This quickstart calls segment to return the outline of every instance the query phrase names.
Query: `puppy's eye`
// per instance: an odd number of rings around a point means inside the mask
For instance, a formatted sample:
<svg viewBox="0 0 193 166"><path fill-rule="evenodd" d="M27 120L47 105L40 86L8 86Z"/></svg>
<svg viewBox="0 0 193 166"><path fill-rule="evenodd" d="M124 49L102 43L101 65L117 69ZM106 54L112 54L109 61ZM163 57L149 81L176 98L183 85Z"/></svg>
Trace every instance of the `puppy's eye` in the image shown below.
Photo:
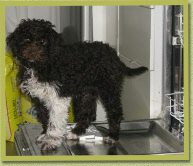
<svg viewBox="0 0 193 166"><path fill-rule="evenodd" d="M32 40L28 39L24 39L24 42L30 42Z"/></svg>
<svg viewBox="0 0 193 166"><path fill-rule="evenodd" d="M40 42L44 47L47 43L47 41L42 39Z"/></svg>

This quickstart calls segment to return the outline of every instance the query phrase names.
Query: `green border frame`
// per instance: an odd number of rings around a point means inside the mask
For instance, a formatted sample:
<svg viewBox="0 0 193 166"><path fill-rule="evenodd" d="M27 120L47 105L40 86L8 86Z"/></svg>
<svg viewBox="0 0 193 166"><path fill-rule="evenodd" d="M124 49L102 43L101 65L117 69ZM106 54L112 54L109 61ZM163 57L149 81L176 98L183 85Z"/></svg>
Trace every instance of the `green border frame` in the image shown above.
<svg viewBox="0 0 193 166"><path fill-rule="evenodd" d="M130 0L114 1L108 0L104 1L100 0L96 1L87 1L81 0L77 1L75 0L71 1L67 0L65 1L1 1L0 4L0 54L1 54L0 59L1 65L0 72L1 84L0 88L1 92L1 103L0 101L1 109L1 161L126 161L147 160L189 160L189 66L188 43L188 0L134 0ZM184 138L184 155L130 155L122 156L124 155L112 156L99 156L55 156L6 156L6 150L5 135L6 131L5 120L5 92L4 94L5 86L5 76L4 72L5 66L5 50L5 6L90 6L104 6L131 5L183 5L184 7L184 95L185 107L184 114L185 112L184 123L184 128L185 126L184 133L185 133Z"/></svg>

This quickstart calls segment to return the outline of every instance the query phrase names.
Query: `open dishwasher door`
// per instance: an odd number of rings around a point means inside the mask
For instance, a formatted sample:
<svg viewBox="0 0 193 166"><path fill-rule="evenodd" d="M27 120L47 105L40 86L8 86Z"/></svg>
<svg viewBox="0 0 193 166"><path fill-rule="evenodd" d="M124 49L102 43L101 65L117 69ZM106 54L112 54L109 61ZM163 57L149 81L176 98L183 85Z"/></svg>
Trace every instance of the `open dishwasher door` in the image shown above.
<svg viewBox="0 0 193 166"><path fill-rule="evenodd" d="M149 72L135 78L126 78L123 86L122 99L124 118L120 127L120 138L118 142L113 145L105 144L102 139L108 135L108 126L103 108L101 103L98 104L97 117L97 121L92 124L92 130L100 135L94 135L88 130L85 136L78 140L68 140L64 139L62 146L55 151L44 154L38 146L37 147L35 140L42 130L41 124L35 124L25 125L15 133L15 145L18 155L26 156L53 155L166 155L184 154L184 149L183 130L184 126L183 115L183 58L182 27L180 26L178 33L174 34L178 26L183 15L182 6L97 6L89 7L88 13L93 15L92 19L88 19L93 25L87 26L92 29L93 37L89 31L89 40L101 40L108 43L117 50L118 55L125 64L130 67L137 67L141 65L145 66L149 68ZM103 21L95 18L100 17Z"/></svg>
<svg viewBox="0 0 193 166"><path fill-rule="evenodd" d="M107 144L103 142L103 137L108 136L108 124L105 123L101 124L97 123L93 123L88 129L85 135L81 136L79 140L68 140L64 139L62 145L56 150L47 152L41 151L41 147L36 144L36 139L42 131L41 124L32 124L23 126L19 131L15 132L15 137L14 139L15 145L18 155L23 156L29 156L58 155L144 155L177 154L183 154L184 147L182 142L174 136L169 132L162 128L158 121L135 121L131 122L127 122L121 123L120 137L119 141L112 145ZM75 124L68 124L67 128L71 128Z"/></svg>

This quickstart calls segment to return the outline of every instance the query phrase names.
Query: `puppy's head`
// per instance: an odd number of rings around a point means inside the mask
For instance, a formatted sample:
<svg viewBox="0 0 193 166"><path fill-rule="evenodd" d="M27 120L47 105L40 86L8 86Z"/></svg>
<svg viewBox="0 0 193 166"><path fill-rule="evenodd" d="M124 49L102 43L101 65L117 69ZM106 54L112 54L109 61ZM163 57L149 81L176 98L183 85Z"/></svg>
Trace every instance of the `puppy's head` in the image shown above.
<svg viewBox="0 0 193 166"><path fill-rule="evenodd" d="M29 20L22 20L14 32L9 35L6 40L7 45L11 48L14 57L17 57L19 61L24 62L35 63L39 62L40 63L45 63L48 61L50 53L50 48L54 47L59 41L59 38L61 41L61 38L57 32L53 29L54 25L52 25L49 21L32 19L34 20L27 19Z"/></svg>

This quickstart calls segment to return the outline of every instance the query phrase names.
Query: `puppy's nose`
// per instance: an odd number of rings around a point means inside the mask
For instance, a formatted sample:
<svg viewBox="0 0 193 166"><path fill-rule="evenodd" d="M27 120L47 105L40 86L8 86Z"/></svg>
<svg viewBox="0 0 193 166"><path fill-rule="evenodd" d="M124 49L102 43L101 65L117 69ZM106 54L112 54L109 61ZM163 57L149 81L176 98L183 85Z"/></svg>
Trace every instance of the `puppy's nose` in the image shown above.
<svg viewBox="0 0 193 166"><path fill-rule="evenodd" d="M29 53L33 56L37 55L37 52L36 51L32 51Z"/></svg>

